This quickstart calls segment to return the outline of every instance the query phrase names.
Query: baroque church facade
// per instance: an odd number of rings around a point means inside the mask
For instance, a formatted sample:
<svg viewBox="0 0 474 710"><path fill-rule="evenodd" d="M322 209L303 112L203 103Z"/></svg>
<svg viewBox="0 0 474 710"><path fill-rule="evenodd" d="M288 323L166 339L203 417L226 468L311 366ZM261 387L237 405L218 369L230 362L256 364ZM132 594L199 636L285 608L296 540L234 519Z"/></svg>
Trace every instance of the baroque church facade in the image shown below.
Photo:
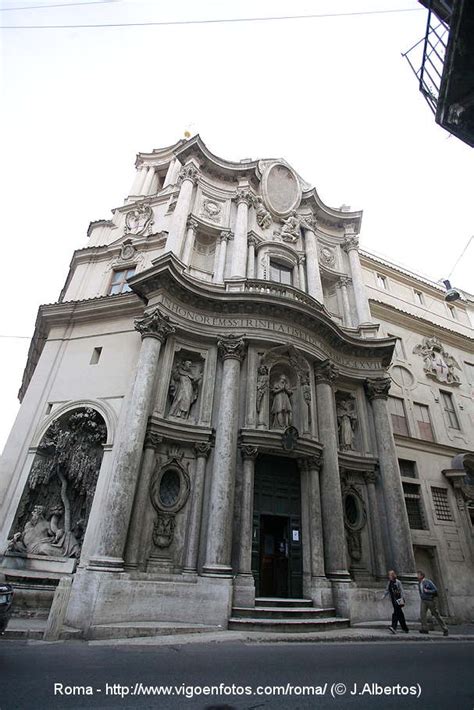
<svg viewBox="0 0 474 710"><path fill-rule="evenodd" d="M4 451L0 481L0 569L27 596L29 584L53 589L63 579L61 618L90 638L103 625L126 622L182 622L236 628L275 600L299 601L346 623L387 617L379 592L388 568L395 568L407 589L409 615L417 616L415 570L420 567L439 582L441 610L454 620L472 619L474 422L474 299L468 294L449 305L442 287L359 249L362 213L330 208L285 160L227 161L212 154L198 136L166 148L138 154L131 193L110 218L90 223L88 247L75 251L59 302L40 307L20 392L21 408Z"/></svg>

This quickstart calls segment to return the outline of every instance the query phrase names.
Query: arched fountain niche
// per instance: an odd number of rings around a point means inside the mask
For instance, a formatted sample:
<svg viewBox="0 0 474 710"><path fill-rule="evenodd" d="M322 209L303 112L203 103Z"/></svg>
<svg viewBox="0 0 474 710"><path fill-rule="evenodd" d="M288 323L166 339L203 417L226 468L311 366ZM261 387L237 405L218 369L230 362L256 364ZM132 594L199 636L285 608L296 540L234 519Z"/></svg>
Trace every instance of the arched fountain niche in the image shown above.
<svg viewBox="0 0 474 710"><path fill-rule="evenodd" d="M11 555L27 557L34 556L53 558L79 558L82 544L92 505L103 455L103 446L107 439L107 429L104 419L97 410L87 407L79 407L63 414L51 424L41 439L12 525L7 552Z"/></svg>

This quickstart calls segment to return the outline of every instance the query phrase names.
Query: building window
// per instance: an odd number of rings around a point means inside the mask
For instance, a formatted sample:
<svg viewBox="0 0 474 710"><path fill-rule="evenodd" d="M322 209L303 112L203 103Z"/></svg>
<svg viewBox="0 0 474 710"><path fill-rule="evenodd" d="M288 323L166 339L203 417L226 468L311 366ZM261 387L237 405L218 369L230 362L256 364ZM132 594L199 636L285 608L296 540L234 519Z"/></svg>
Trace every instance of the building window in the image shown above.
<svg viewBox="0 0 474 710"><path fill-rule="evenodd" d="M388 286L387 285L387 280L385 276L380 274L376 274L376 279L377 285L380 289L387 290Z"/></svg>
<svg viewBox="0 0 474 710"><path fill-rule="evenodd" d="M464 363L467 377L469 383L474 385L474 363L466 362Z"/></svg>
<svg viewBox="0 0 474 710"><path fill-rule="evenodd" d="M447 489L438 487L431 487L432 499L435 512L437 519L441 521L453 521L453 517L450 505L448 499L448 493Z"/></svg>
<svg viewBox="0 0 474 710"><path fill-rule="evenodd" d="M448 421L448 427L456 429L460 429L459 421L456 412L452 395L450 392L441 391L440 394L441 394L442 402L446 417Z"/></svg>
<svg viewBox="0 0 474 710"><path fill-rule="evenodd" d="M394 354L396 358L400 359L404 359L406 358L405 353L403 342L401 337L388 333L387 332L388 337L393 338L394 338L396 342L395 343Z"/></svg>
<svg viewBox="0 0 474 710"><path fill-rule="evenodd" d="M270 280L287 285L292 285L292 269L279 263L272 260L270 263Z"/></svg>
<svg viewBox="0 0 474 710"><path fill-rule="evenodd" d="M406 417L404 402L402 399L395 397L388 397L388 406L391 417L393 430L395 434L400 434L405 436L409 435Z"/></svg>
<svg viewBox="0 0 474 710"><path fill-rule="evenodd" d="M403 477L414 478L418 478L417 474L416 465L414 461L407 460L403 459L398 460L401 476Z"/></svg>
<svg viewBox="0 0 474 710"><path fill-rule="evenodd" d="M102 347L95 347L93 350L90 361L90 364L93 365L98 364L102 351Z"/></svg>
<svg viewBox="0 0 474 710"><path fill-rule="evenodd" d="M423 530L427 528L426 522L424 517L420 490L420 486L417 484L403 482L403 488L405 501L409 522L410 528L416 530Z"/></svg>
<svg viewBox="0 0 474 710"><path fill-rule="evenodd" d="M136 267L132 267L124 270L114 270L109 293L109 295L113 295L127 292L131 291L131 290L126 281L135 274Z"/></svg>
<svg viewBox="0 0 474 710"><path fill-rule="evenodd" d="M422 439L430 441L434 441L434 436L428 406L421 404L414 403L414 409L415 419L416 419L420 437Z"/></svg>
<svg viewBox="0 0 474 710"><path fill-rule="evenodd" d="M422 306L424 305L424 297L422 292L417 290L414 290L415 300L416 304Z"/></svg>
<svg viewBox="0 0 474 710"><path fill-rule="evenodd" d="M457 318L456 310L455 307L449 304L447 304L447 307L450 315L452 319L456 320Z"/></svg>

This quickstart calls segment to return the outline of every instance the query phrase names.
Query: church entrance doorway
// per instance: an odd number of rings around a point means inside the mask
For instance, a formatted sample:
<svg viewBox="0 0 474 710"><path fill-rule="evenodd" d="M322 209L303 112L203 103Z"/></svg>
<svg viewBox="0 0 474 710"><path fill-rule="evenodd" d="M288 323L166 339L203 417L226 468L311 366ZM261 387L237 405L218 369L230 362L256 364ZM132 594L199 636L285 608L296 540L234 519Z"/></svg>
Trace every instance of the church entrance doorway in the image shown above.
<svg viewBox="0 0 474 710"><path fill-rule="evenodd" d="M252 560L252 569L255 579L257 596L264 597L302 598L302 550L301 527L301 496L300 475L295 461L289 458L265 456L257 459L255 473Z"/></svg>

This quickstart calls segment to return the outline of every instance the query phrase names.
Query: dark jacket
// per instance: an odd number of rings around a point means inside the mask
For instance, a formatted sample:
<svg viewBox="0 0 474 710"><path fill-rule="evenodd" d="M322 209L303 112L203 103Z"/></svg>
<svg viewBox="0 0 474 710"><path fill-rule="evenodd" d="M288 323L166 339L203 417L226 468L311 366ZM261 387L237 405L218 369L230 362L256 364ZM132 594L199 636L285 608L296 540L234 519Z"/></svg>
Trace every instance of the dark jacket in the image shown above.
<svg viewBox="0 0 474 710"><path fill-rule="evenodd" d="M399 604L397 600L401 600L404 601L404 597L403 588L401 582L397 579L393 580L389 580L384 594L384 598L389 595L391 599L393 605Z"/></svg>
<svg viewBox="0 0 474 710"><path fill-rule="evenodd" d="M422 601L432 601L438 595L438 591L436 585L429 579L425 577L418 585L419 593Z"/></svg>

